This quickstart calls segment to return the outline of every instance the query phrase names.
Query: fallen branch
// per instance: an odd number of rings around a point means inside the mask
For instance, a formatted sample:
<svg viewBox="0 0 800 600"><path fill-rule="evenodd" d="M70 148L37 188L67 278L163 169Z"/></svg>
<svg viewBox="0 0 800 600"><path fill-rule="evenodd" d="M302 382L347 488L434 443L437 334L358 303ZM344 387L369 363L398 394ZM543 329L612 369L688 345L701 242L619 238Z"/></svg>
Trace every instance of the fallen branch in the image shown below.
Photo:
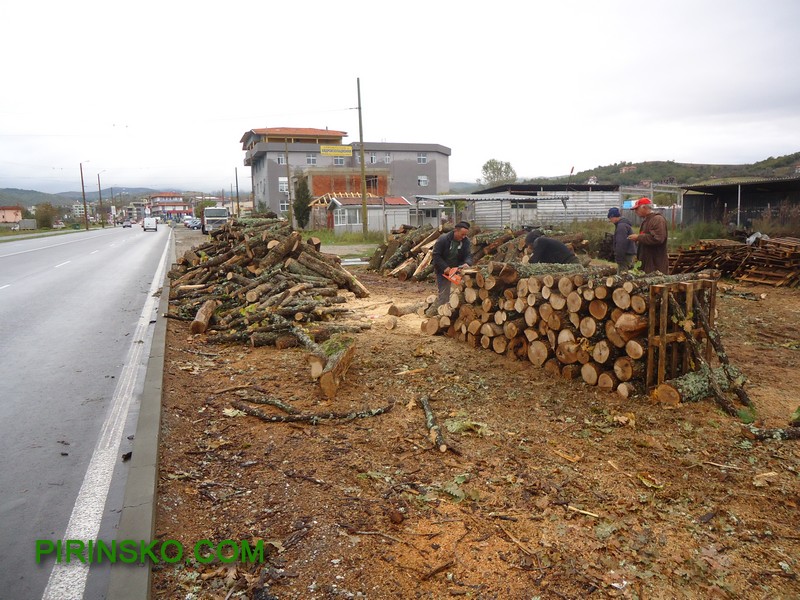
<svg viewBox="0 0 800 600"><path fill-rule="evenodd" d="M781 440L800 439L800 427L792 426L784 428L769 428L767 429L755 427L754 425L742 425L742 434L747 438L761 441L776 440Z"/></svg>
<svg viewBox="0 0 800 600"><path fill-rule="evenodd" d="M387 413L392 409L393 404L373 409L348 413L333 412L307 415L298 414L288 415L270 415L241 401L233 401L231 406L247 414L258 418L264 421L274 423L286 423L303 422L315 425L319 424L323 421L336 420L342 420L347 421L376 416Z"/></svg>
<svg viewBox="0 0 800 600"><path fill-rule="evenodd" d="M431 441L441 453L449 450L458 455L462 454L456 449L447 443L442 433L430 404L428 396L424 394L418 401L424 411L426 419L426 426L429 431L429 437Z"/></svg>

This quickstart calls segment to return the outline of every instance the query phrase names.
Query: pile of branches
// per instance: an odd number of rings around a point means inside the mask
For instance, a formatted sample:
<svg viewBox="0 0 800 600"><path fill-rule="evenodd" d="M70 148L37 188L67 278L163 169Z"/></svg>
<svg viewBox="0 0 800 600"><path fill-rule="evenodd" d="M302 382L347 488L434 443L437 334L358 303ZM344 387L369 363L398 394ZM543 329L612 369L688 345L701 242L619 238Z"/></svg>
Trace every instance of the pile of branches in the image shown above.
<svg viewBox="0 0 800 600"><path fill-rule="evenodd" d="M369 269L405 281L409 279L416 281L424 281L433 275L432 251L433 246L438 238L452 230L452 225L447 224L434 228L429 225L396 234L386 243L378 247L369 263ZM491 261L528 263L529 255L525 243L528 230L504 230L489 232L481 232L477 226L473 226L470 231L473 265L483 265ZM583 234L557 234L550 232L550 236L563 242L577 252L586 248L588 243Z"/></svg>
<svg viewBox="0 0 800 600"><path fill-rule="evenodd" d="M320 252L317 240L304 243L300 234L283 219L242 219L235 220L212 232L210 241L186 251L170 269L170 317L191 321L191 333L206 333L210 343L248 342L255 346L274 344L286 346L297 345L299 323L319 341L337 332L359 329L342 325L323 324L351 311L345 306L348 297L340 292L345 290L360 298L369 296L369 292L353 275L341 266L339 257Z"/></svg>

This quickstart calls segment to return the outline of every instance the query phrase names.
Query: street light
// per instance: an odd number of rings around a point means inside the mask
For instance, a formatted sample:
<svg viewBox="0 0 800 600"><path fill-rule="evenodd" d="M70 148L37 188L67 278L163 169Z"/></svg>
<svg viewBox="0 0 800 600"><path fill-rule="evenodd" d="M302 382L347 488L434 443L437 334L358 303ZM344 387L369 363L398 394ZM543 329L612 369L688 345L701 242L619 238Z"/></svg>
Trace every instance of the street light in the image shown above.
<svg viewBox="0 0 800 600"><path fill-rule="evenodd" d="M84 213L85 227L87 231L89 231L88 212L87 208L85 191L84 182L84 178L82 166L82 162L79 163L80 169L81 183L83 203ZM87 160L86 162L91 162Z"/></svg>

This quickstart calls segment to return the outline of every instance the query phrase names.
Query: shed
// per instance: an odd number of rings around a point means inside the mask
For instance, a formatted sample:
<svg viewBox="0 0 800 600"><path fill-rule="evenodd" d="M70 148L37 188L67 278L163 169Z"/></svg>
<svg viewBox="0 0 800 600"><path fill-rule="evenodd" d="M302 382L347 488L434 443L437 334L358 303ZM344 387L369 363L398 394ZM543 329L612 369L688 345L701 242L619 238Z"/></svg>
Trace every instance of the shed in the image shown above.
<svg viewBox="0 0 800 600"><path fill-rule="evenodd" d="M366 197L367 211L367 230L379 232L390 231L404 225L410 224L410 217L411 203L404 197L400 196ZM362 197L340 197L331 193L327 211L332 218L334 233L339 234L346 232L363 232L362 209Z"/></svg>
<svg viewBox="0 0 800 600"><path fill-rule="evenodd" d="M785 222L791 221L796 222L800 221L800 177L757 179L742 179L710 184L690 185L684 186L684 224L689 225L700 222L711 222L736 223L737 227L749 228L754 220L761 219L779 219Z"/></svg>

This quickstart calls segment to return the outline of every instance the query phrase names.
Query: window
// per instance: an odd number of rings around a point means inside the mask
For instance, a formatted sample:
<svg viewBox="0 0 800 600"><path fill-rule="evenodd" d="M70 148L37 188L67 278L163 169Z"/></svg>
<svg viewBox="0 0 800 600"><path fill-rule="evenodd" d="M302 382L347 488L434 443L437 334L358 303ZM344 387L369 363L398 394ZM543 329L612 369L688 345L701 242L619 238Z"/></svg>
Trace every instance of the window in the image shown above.
<svg viewBox="0 0 800 600"><path fill-rule="evenodd" d="M285 165L286 163L286 158L285 154L279 154L277 157L277 164L280 165Z"/></svg>
<svg viewBox="0 0 800 600"><path fill-rule="evenodd" d="M288 213L289 209L289 205L288 196L285 196L281 198L279 205L279 211L283 213Z"/></svg>
<svg viewBox="0 0 800 600"><path fill-rule="evenodd" d="M317 164L317 158L315 153L306 153L306 164L308 165L312 165L312 166Z"/></svg>
<svg viewBox="0 0 800 600"><path fill-rule="evenodd" d="M346 210L344 209L334 209L334 225L346 225L347 221Z"/></svg>
<svg viewBox="0 0 800 600"><path fill-rule="evenodd" d="M378 188L378 176L373 175L371 176L365 176L365 183L367 191L373 193L377 194Z"/></svg>
<svg viewBox="0 0 800 600"><path fill-rule="evenodd" d="M358 208L351 208L347 209L347 220L348 224L362 224L361 217L361 207Z"/></svg>
<svg viewBox="0 0 800 600"><path fill-rule="evenodd" d="M428 177L423 175L417 177L418 186L423 187L427 187L429 182L428 181Z"/></svg>
<svg viewBox="0 0 800 600"><path fill-rule="evenodd" d="M378 162L377 158L377 154L374 152L370 152L369 155L369 164L375 164Z"/></svg>
<svg viewBox="0 0 800 600"><path fill-rule="evenodd" d="M420 164L427 164L427 153L425 152L418 152L417 155L417 163Z"/></svg>
<svg viewBox="0 0 800 600"><path fill-rule="evenodd" d="M278 192L288 194L289 189L288 184L288 178L286 177L279 177L278 180Z"/></svg>
<svg viewBox="0 0 800 600"><path fill-rule="evenodd" d="M338 156L334 157L334 166L344 166L345 162L344 157L343 157Z"/></svg>
<svg viewBox="0 0 800 600"><path fill-rule="evenodd" d="M438 216L439 210L437 209L422 209L424 219L425 218L437 218Z"/></svg>
<svg viewBox="0 0 800 600"><path fill-rule="evenodd" d="M390 164L391 162L391 155L388 151L384 156L384 163L386 164Z"/></svg>

